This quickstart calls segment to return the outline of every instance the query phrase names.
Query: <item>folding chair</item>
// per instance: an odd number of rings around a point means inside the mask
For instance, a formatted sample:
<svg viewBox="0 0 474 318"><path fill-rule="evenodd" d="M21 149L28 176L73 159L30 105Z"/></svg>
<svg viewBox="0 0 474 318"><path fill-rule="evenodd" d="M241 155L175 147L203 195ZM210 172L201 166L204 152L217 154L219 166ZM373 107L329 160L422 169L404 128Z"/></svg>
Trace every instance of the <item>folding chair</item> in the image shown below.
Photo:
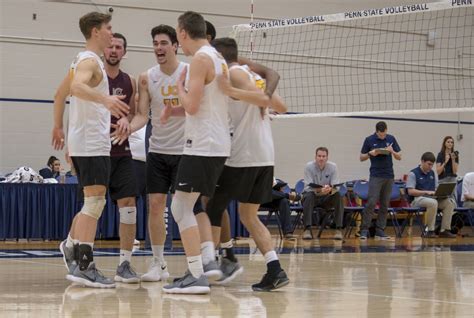
<svg viewBox="0 0 474 318"><path fill-rule="evenodd" d="M322 221L321 222L320 228L317 235L317 238L320 238L325 228L333 222L335 215L335 209L329 209L325 215L324 216ZM346 196L347 192L347 188L345 184L344 184L340 186L338 190L342 198Z"/></svg>
<svg viewBox="0 0 474 318"><path fill-rule="evenodd" d="M296 228L302 219L303 208L302 204L300 199L300 201L290 205L290 210L296 212L297 214L293 223L293 226L292 231L293 233L296 229ZM297 181L295 185L294 190L296 194L301 196L302 198L302 194L304 190L305 185L304 183L304 179L301 179Z"/></svg>
<svg viewBox="0 0 474 318"><path fill-rule="evenodd" d="M474 226L473 228L474 220L474 210L466 207L463 207L463 201L461 200L462 196L462 182L458 182L457 186L456 187L456 192L457 206L454 210L454 213L455 212L466 215L468 221L471 228L471 230L474 234Z"/></svg>
<svg viewBox="0 0 474 318"><path fill-rule="evenodd" d="M273 214L274 215L276 216L276 221L279 233L280 238L282 239L283 237L283 232L280 220L280 212L278 208L274 208L264 207L260 206L259 211L266 211L268 212L266 217L263 223L264 223L265 226L268 226L270 220ZM285 185L282 189L284 193L289 193L292 191L291 190L288 185ZM277 180L278 182L282 182L282 180L278 179Z"/></svg>
<svg viewBox="0 0 474 318"><path fill-rule="evenodd" d="M407 217L405 218L403 222L400 226L399 237L402 237L406 227L409 222L414 218L420 229L421 234L422 238L425 234L425 226L422 218L423 214L422 213L426 212L426 208L422 207L412 207L408 202L408 195L407 190L405 184L401 184L401 189L403 192L402 199L405 205L406 206L398 207L394 208L396 213L403 213L403 212L407 213Z"/></svg>
<svg viewBox="0 0 474 318"><path fill-rule="evenodd" d="M353 205L357 200L366 201L368 197L368 181L359 180L354 183L352 188L352 192L347 192L347 195L349 206L345 206L344 209L345 214L347 213L346 219L347 221L346 231L344 237L347 238L351 235L353 229L358 217L362 215L362 211L366 208L362 205L353 206Z"/></svg>

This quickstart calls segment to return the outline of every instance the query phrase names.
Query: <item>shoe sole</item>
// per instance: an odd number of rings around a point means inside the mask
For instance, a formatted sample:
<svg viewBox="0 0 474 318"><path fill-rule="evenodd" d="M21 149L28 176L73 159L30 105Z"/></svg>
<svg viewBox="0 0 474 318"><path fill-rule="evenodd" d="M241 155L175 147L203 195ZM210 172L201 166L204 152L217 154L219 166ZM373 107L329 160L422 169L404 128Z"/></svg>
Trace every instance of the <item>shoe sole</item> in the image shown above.
<svg viewBox="0 0 474 318"><path fill-rule="evenodd" d="M140 277L140 280L143 282L153 282L166 281L169 277L169 273L167 273L160 276L159 274L157 278L150 277L145 274Z"/></svg>
<svg viewBox="0 0 474 318"><path fill-rule="evenodd" d="M162 290L164 293L173 294L206 294L210 293L210 287L206 286L191 286L193 287L179 288L167 288L163 287Z"/></svg>
<svg viewBox="0 0 474 318"><path fill-rule="evenodd" d="M223 274L221 270L219 269L215 269L217 270L210 270L206 272L204 272L204 277L205 275L208 279L209 280L215 281L221 279L223 276Z"/></svg>
<svg viewBox="0 0 474 318"><path fill-rule="evenodd" d="M119 282L129 284L136 284L140 282L140 279L138 277L130 278L124 278L118 275L117 274L114 278L115 283L116 282Z"/></svg>
<svg viewBox="0 0 474 318"><path fill-rule="evenodd" d="M283 281L278 283L277 285L272 288L254 288L252 285L252 290L255 291L270 292L270 291L278 289L283 287L289 284L289 279L287 279Z"/></svg>
<svg viewBox="0 0 474 318"><path fill-rule="evenodd" d="M228 277L222 280L214 282L217 285L223 285L228 283L235 279L238 276L243 273L244 269L245 268L241 267L239 269L235 271Z"/></svg>
<svg viewBox="0 0 474 318"><path fill-rule="evenodd" d="M385 237L375 236L375 240L381 240L388 241L392 241L395 239L391 237Z"/></svg>
<svg viewBox="0 0 474 318"><path fill-rule="evenodd" d="M110 284L105 284L96 282L92 282L86 279L78 277L72 275L68 275L67 274L66 279L75 283L77 283L84 286L96 288L115 288L115 284L114 283Z"/></svg>

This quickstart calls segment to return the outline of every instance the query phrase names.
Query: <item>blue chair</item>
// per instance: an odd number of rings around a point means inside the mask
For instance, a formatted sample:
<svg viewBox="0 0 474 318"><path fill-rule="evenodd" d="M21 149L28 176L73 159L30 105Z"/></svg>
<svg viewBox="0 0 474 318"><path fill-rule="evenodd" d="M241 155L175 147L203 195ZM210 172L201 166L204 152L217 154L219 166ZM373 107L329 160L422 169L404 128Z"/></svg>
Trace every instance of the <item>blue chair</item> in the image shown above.
<svg viewBox="0 0 474 318"><path fill-rule="evenodd" d="M349 237L350 236L358 217L362 217L362 213L365 208L365 204L359 206L345 206L345 212L347 212L350 219L346 230L345 237ZM349 197L349 204L353 204L354 199L359 199L362 201L368 201L369 182L364 180L359 180L354 183L353 190L353 194L356 197L354 198ZM401 238L401 228L397 218L397 213L404 211L400 209L412 209L410 208L405 208L391 207L389 206L387 210L388 216L390 217L394 230L396 236ZM394 183L391 189L390 202L402 200L401 189L399 183ZM375 207L374 211L378 211L380 209Z"/></svg>
<svg viewBox="0 0 474 318"><path fill-rule="evenodd" d="M474 213L473 209L463 207L463 201L461 200L462 196L462 182L458 182L457 186L456 187L456 192L457 206L454 210L454 212L466 215L466 217L473 232L474 234L474 226L473 228L474 221L474 217L473 213Z"/></svg>
<svg viewBox="0 0 474 318"><path fill-rule="evenodd" d="M260 206L259 211L267 211L268 213L266 216L265 220L263 222L266 227L269 223L272 216L273 215L277 216L276 217L276 221L279 233L280 239L284 238L283 237L283 232L280 220L280 211L276 208L264 207ZM284 193L290 193L291 191L290 187L286 184L282 189ZM277 182L283 182L281 183L285 182L281 180L276 178Z"/></svg>
<svg viewBox="0 0 474 318"><path fill-rule="evenodd" d="M359 180L354 183L352 188L352 192L347 192L346 196L348 200L349 205L344 207L344 211L347 215L346 218L347 222L346 231L344 236L347 238L351 235L353 229L358 217L362 215L362 211L364 210L365 206L361 205L353 205L355 201L359 200L366 201L368 198L368 181L363 180Z"/></svg>

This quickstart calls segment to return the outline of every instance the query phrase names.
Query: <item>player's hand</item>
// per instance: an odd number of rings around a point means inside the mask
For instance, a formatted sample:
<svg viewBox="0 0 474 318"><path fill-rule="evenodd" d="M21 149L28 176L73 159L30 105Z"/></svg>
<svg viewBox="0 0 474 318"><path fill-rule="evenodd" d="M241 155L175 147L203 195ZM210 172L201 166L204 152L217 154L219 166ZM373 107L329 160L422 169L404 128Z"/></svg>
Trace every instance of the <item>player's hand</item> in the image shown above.
<svg viewBox="0 0 474 318"><path fill-rule="evenodd" d="M373 150L369 151L369 155L373 156L377 156L379 155L379 151L376 149L371 149Z"/></svg>
<svg viewBox="0 0 474 318"><path fill-rule="evenodd" d="M112 95L106 97L104 102L104 106L109 110L114 117L118 118L125 117L129 114L130 108L129 106L122 101L126 96L124 95Z"/></svg>
<svg viewBox="0 0 474 318"><path fill-rule="evenodd" d="M160 116L160 123L164 125L165 124L166 124L168 120L171 115L172 111L172 107L168 105L162 109Z"/></svg>
<svg viewBox="0 0 474 318"><path fill-rule="evenodd" d="M110 135L111 139L111 143L114 145L122 145L128 138L131 132L130 128L129 130L128 130L124 133L119 133L119 125L117 124L113 124L110 126L114 129L113 131Z"/></svg>
<svg viewBox="0 0 474 318"><path fill-rule="evenodd" d="M55 151L56 150L62 150L65 144L65 136L64 132L62 128L58 128L54 127L52 133L52 145Z"/></svg>
<svg viewBox="0 0 474 318"><path fill-rule="evenodd" d="M118 134L123 135L123 134L127 134L127 136L131 134L131 129L129 121L127 117L121 117L117 122L117 126L116 131L117 129Z"/></svg>

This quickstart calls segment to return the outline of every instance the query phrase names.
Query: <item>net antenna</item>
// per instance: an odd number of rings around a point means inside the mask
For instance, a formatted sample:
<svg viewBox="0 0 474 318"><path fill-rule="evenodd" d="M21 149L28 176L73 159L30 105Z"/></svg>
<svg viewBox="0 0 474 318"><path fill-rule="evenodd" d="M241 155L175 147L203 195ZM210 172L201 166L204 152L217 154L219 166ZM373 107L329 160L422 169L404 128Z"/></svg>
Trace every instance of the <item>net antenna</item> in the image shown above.
<svg viewBox="0 0 474 318"><path fill-rule="evenodd" d="M459 112L474 111L474 6L471 0L442 0L432 3L407 5L347 12L337 14L278 19L266 21L253 21L253 0L251 4L251 23L233 26L233 36L239 45L239 53L276 70L281 76L278 92L284 97L290 112L297 113L301 116L345 116L367 114L393 114Z"/></svg>

